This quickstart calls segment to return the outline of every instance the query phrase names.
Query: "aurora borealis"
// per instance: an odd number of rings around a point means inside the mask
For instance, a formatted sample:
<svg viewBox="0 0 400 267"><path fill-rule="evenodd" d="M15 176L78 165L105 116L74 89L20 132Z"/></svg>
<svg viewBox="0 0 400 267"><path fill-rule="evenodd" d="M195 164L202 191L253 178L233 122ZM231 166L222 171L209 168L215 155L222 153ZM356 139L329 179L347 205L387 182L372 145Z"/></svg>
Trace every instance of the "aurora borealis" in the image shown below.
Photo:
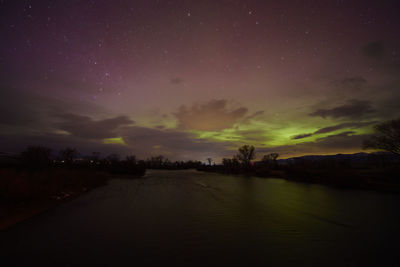
<svg viewBox="0 0 400 267"><path fill-rule="evenodd" d="M232 155L239 145L254 144L260 157L264 152L278 152L283 157L310 154L352 153L362 151L361 143L371 132L372 126L380 121L398 118L400 114L400 4L396 1L186 1L21 1L1 0L0 5L1 20L0 81L0 150L6 152L18 152L28 145L44 145L57 149L68 146L78 148L83 154L98 151L102 153L135 154L139 157L162 154L174 160L220 158Z"/></svg>

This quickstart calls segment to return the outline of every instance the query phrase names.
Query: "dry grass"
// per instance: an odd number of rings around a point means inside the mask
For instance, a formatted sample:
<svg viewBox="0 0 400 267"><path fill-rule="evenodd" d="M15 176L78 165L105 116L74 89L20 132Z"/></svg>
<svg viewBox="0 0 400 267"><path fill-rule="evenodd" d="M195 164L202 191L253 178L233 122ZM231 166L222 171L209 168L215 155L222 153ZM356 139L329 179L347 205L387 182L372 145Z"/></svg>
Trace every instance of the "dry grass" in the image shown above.
<svg viewBox="0 0 400 267"><path fill-rule="evenodd" d="M107 173L102 172L78 170L59 169L55 168L37 172L31 172L12 169L0 169L0 230L3 230L17 223L49 209L61 202L79 195L95 187L105 184L110 177Z"/></svg>
<svg viewBox="0 0 400 267"><path fill-rule="evenodd" d="M45 199L53 197L67 192L76 193L104 184L108 180L108 175L100 172L59 169L50 169L38 172L19 171L12 169L0 169L0 199L9 201L16 200Z"/></svg>

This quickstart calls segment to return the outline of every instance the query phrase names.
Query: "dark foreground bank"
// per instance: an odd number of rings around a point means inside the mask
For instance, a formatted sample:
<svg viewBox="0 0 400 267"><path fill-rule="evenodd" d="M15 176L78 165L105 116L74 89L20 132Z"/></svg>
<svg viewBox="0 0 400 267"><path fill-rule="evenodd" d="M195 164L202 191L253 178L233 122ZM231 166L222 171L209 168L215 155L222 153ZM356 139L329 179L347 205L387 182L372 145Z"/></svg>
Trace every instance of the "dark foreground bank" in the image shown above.
<svg viewBox="0 0 400 267"><path fill-rule="evenodd" d="M106 184L110 179L118 177L131 178L141 177L140 176L116 174L98 170L89 170L62 168L48 168L38 171L33 171L24 169L8 168L0 168L0 231L5 229L17 223L55 207L64 202L79 196L93 189Z"/></svg>

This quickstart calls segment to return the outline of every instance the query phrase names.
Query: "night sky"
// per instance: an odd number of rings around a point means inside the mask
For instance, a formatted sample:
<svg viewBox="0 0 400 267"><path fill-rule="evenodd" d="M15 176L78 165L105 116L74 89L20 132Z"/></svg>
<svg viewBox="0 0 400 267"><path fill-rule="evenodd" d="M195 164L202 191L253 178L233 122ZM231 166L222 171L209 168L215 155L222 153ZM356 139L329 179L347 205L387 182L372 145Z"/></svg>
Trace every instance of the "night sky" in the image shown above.
<svg viewBox="0 0 400 267"><path fill-rule="evenodd" d="M141 158L162 154L173 160L204 159L211 157L219 161L222 157L231 156L242 144L251 144L257 148L259 159L264 153L277 152L283 157L311 154L353 153L362 151L362 140L368 137L375 123L400 117L400 1L299 1L152 1L27 1L1 0L0 5L0 136L0 152L19 152L29 145L44 145L57 150L64 147L75 147L84 154L98 151L105 155L111 153L134 154Z"/></svg>

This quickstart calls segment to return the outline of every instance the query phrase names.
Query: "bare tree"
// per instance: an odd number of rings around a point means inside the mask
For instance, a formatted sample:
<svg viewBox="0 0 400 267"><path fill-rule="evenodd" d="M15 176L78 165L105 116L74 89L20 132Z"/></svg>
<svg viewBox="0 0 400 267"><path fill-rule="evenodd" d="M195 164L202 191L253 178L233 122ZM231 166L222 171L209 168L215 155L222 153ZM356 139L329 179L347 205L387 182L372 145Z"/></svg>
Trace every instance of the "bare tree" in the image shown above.
<svg viewBox="0 0 400 267"><path fill-rule="evenodd" d="M126 163L134 165L136 165L137 161L136 156L134 155L130 155L126 157Z"/></svg>
<svg viewBox="0 0 400 267"><path fill-rule="evenodd" d="M364 141L363 145L364 149L375 149L384 150L395 154L400 156L400 119L396 119L398 120L393 120L384 122L374 126L375 133L368 139Z"/></svg>
<svg viewBox="0 0 400 267"><path fill-rule="evenodd" d="M70 164L76 159L79 154L77 150L75 148L71 148L67 147L67 148L61 150L60 153L61 158L67 163Z"/></svg>
<svg viewBox="0 0 400 267"><path fill-rule="evenodd" d="M23 164L27 167L33 170L39 170L44 168L48 166L50 162L51 153L51 149L46 147L40 146L28 146L26 150L21 153L21 159Z"/></svg>
<svg viewBox="0 0 400 267"><path fill-rule="evenodd" d="M279 154L277 153L271 153L267 155L264 155L261 161L266 165L269 165L272 161L275 166L278 164L277 163L277 159L279 156Z"/></svg>
<svg viewBox="0 0 400 267"><path fill-rule="evenodd" d="M212 158L208 157L210 158L207 158L207 161L210 166L211 166L212 162Z"/></svg>
<svg viewBox="0 0 400 267"><path fill-rule="evenodd" d="M121 157L117 154L113 153L113 154L108 155L106 158L107 161L113 164L115 164L119 162L120 158Z"/></svg>
<svg viewBox="0 0 400 267"><path fill-rule="evenodd" d="M253 160L255 157L255 150L254 146L246 145L244 145L238 149L239 152L236 156L237 159L245 166L249 166L252 159Z"/></svg>
<svg viewBox="0 0 400 267"><path fill-rule="evenodd" d="M91 159L94 161L98 161L100 158L100 154L102 153L98 152L92 152Z"/></svg>

